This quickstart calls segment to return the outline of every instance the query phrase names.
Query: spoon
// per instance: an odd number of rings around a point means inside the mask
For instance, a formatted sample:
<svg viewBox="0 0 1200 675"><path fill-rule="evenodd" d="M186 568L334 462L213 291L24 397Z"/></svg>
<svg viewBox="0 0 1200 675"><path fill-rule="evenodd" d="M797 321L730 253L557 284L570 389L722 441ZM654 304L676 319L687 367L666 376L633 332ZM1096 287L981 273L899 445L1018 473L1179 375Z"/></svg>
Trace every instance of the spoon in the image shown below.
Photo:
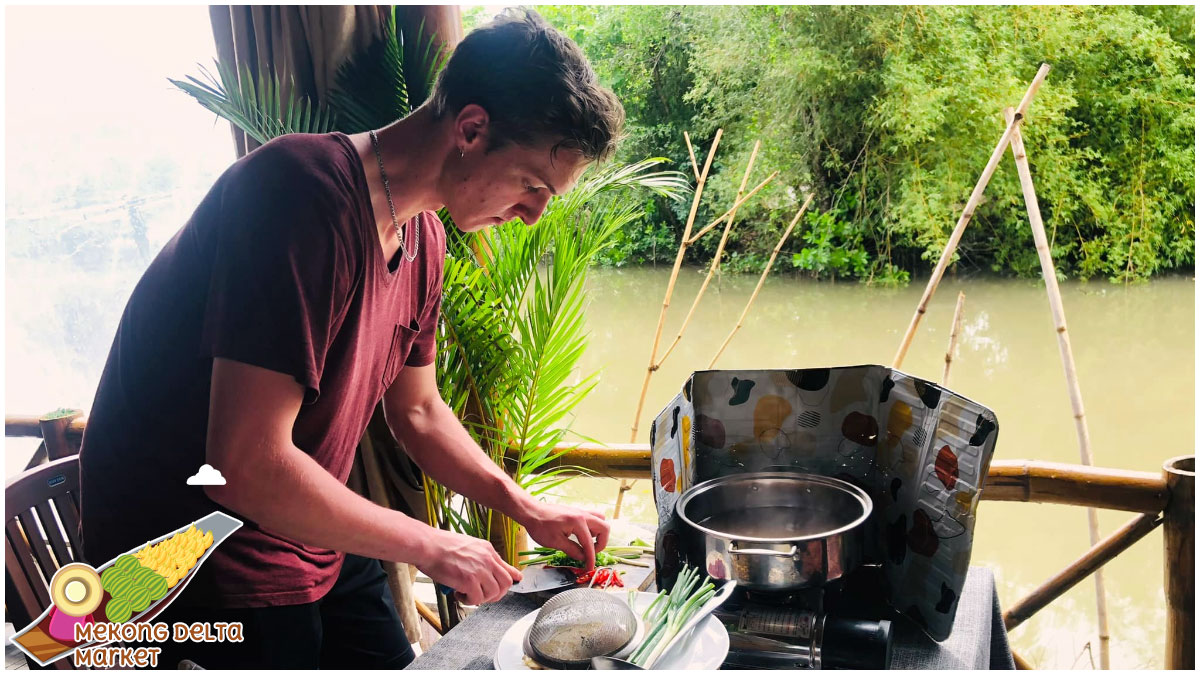
<svg viewBox="0 0 1200 675"><path fill-rule="evenodd" d="M591 658L591 670L645 670L644 668L624 659L608 656L596 656Z"/></svg>

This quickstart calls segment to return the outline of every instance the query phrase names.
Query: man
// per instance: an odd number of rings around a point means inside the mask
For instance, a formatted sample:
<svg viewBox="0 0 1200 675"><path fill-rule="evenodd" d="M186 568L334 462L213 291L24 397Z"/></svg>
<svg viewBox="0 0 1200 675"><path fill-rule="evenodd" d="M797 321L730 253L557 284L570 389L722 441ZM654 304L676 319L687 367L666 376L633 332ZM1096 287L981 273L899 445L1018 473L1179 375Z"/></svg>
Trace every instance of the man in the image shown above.
<svg viewBox="0 0 1200 675"><path fill-rule="evenodd" d="M540 543L562 549L593 565L596 550L605 546L609 530L601 514L539 502L518 488L477 446L438 395L433 367L445 242L435 210L445 205L459 229L471 231L517 218L532 226L553 196L570 190L588 164L613 152L623 116L620 104L597 80L578 47L531 12L517 12L465 37L441 73L429 103L377 133L284 136L239 160L223 174L186 224L150 265L126 307L93 405L82 449L82 525L86 557L95 564L221 508L246 524L218 548L162 620L243 621L245 643L165 645L163 665L173 668L181 655L207 667L403 667L412 657L377 560L408 561L473 604L497 601L521 575L484 541L436 529L359 497L345 486L356 447L376 403L382 399L389 428L420 467L452 490L512 516ZM225 485L188 486L187 479L206 463L222 473Z"/></svg>

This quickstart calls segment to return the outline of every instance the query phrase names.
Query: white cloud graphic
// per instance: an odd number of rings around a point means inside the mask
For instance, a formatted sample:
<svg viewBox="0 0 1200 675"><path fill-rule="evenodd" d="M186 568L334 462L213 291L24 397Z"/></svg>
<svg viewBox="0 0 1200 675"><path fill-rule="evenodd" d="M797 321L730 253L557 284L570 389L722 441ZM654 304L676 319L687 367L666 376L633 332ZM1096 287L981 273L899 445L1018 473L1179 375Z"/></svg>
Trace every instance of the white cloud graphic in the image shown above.
<svg viewBox="0 0 1200 675"><path fill-rule="evenodd" d="M186 481L188 485L226 485L226 480L220 471L208 464L203 464L198 471L196 475L190 476Z"/></svg>

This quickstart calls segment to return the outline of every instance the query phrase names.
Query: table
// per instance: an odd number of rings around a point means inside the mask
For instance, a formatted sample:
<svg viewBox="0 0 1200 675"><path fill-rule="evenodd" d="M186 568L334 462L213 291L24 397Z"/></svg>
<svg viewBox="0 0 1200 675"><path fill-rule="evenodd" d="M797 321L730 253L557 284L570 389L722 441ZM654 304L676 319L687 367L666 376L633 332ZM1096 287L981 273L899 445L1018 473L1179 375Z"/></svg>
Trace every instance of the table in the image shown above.
<svg viewBox="0 0 1200 675"><path fill-rule="evenodd" d="M954 632L942 643L934 642L907 620L897 620L894 626L892 665L894 669L1014 669L1006 633L1004 629L993 575L990 569L974 567L969 570L956 614ZM493 657L504 633L515 622L539 606L531 599L511 593L499 602L483 606L444 636L407 668L417 670L492 670Z"/></svg>

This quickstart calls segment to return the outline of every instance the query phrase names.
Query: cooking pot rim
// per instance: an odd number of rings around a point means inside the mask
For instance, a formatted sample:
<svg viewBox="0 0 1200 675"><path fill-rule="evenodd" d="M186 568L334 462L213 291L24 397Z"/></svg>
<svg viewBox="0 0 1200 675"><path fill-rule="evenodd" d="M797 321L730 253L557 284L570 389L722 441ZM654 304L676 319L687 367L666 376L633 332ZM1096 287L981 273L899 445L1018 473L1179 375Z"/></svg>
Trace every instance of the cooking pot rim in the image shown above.
<svg viewBox="0 0 1200 675"><path fill-rule="evenodd" d="M675 507L678 516L689 526L710 536L733 541L763 543L788 543L813 541L848 532L862 525L872 513L873 503L865 491L857 486L844 480L818 474L795 472L751 472L726 475L708 480L693 486L682 494ZM788 479L808 483L819 483L842 490L856 498L862 506L863 512L849 523L835 529L810 535L785 538L775 538L743 536L711 529L694 522L686 513L686 507L697 496L722 484L736 480L773 478Z"/></svg>

